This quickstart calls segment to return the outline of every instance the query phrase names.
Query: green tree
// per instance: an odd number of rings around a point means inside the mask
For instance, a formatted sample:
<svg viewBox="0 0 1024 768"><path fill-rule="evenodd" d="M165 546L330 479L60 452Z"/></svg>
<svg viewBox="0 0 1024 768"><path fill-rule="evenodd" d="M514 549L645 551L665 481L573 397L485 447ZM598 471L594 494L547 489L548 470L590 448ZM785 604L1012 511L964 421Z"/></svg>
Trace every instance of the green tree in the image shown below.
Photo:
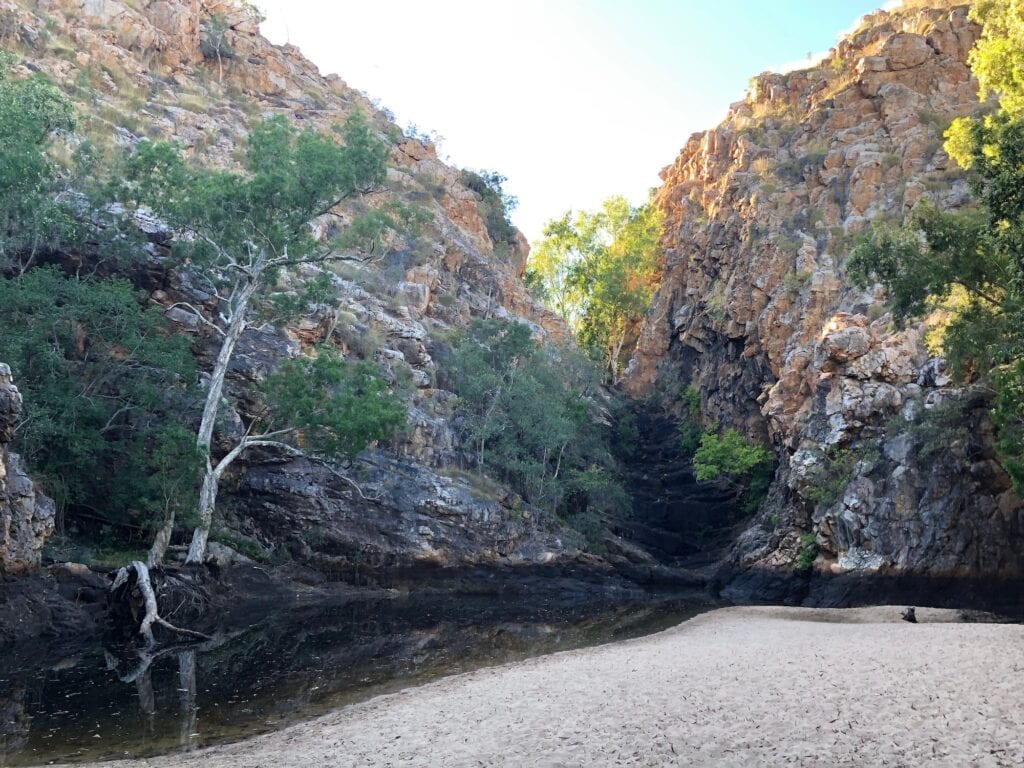
<svg viewBox="0 0 1024 768"><path fill-rule="evenodd" d="M40 267L11 278L0 278L0 358L10 365L24 396L24 420L17 430L16 445L65 515L96 531L107 525L150 531L171 511L182 512L194 503L198 461L193 442L180 418L194 403L195 367L186 338L171 334L158 308L144 310L131 285L124 281L66 277L54 268Z"/></svg>
<svg viewBox="0 0 1024 768"><path fill-rule="evenodd" d="M47 154L53 135L59 130L70 130L74 124L72 107L58 90L39 75L17 80L11 79L9 70L14 58L0 51L0 269L15 268L22 273L35 261L36 257L67 225L66 211L53 200L59 189L55 165Z"/></svg>
<svg viewBox="0 0 1024 768"><path fill-rule="evenodd" d="M1024 112L1024 10L1024 3L1019 0L976 0L970 12L970 18L981 25L981 36L970 53L968 61L979 83L979 95L982 99L993 93L999 97L1001 109L1007 114L1015 117Z"/></svg>
<svg viewBox="0 0 1024 768"><path fill-rule="evenodd" d="M353 114L338 131L341 144L335 138L309 130L300 132L283 118L273 118L256 127L250 134L245 159L245 173L189 167L173 144L142 141L121 170L117 194L128 205L148 205L178 233L174 247L177 263L207 282L222 301L213 318L185 304L220 341L205 397L205 404L197 435L197 447L205 459L198 506L199 521L193 533L187 562L201 562L204 558L220 481L229 465L252 446L294 448L287 438L317 433L309 419L335 417L334 409L314 411L300 424L290 424L262 432L250 431L219 461L211 453L211 441L222 402L224 380L239 338L253 318L273 319L280 306L273 301L282 270L339 259L366 260L373 255L332 243L319 242L312 234L311 220L331 213L342 201L373 189L384 180L387 150L359 114ZM155 542L151 559L159 561L175 523L170 518Z"/></svg>
<svg viewBox="0 0 1024 768"><path fill-rule="evenodd" d="M331 347L320 347L314 356L285 361L267 379L262 388L269 405L267 429L294 436L294 442L302 447L305 454L333 459L338 458L351 462L371 443L392 437L406 422L406 408L400 399L389 391L377 367L369 363L344 361Z"/></svg>
<svg viewBox="0 0 1024 768"><path fill-rule="evenodd" d="M649 306L658 282L660 259L659 243L663 218L660 210L650 205L634 208L621 196L605 200L598 212L567 213L545 226L544 237L531 256L530 278L543 287L539 293L575 332L578 340L583 346L600 354L605 363L608 379L612 384L618 381L629 353L636 342L643 316Z"/></svg>
<svg viewBox="0 0 1024 768"><path fill-rule="evenodd" d="M628 509L629 501L617 479L609 444L612 436L600 423L600 414L594 399L599 385L590 363L571 349L555 349L535 342L528 326L520 323L478 319L456 343L444 383L459 395L457 414L465 442L473 448L473 465L507 482L532 505L563 515L593 541L606 515Z"/></svg>
<svg viewBox="0 0 1024 768"><path fill-rule="evenodd" d="M13 80L8 72L13 58L0 54L0 328L0 358L11 365L25 396L25 419L17 430L16 445L57 502L63 519L101 532L109 525L121 530L147 529L169 509L188 507L195 477L194 440L188 442L179 415L188 410L195 368L185 339L171 336L158 309L145 310L128 282L69 277L52 268L34 268L41 255L84 241L103 253L99 259L131 250L131 242L110 209L98 209L72 185L82 181L91 160L87 145L77 154L75 169L59 169L48 154L54 134L74 128L72 107L59 91L38 75Z"/></svg>
<svg viewBox="0 0 1024 768"><path fill-rule="evenodd" d="M1024 489L1024 193L1024 8L1018 0L1005 2L979 1L970 13L982 26L982 34L970 60L984 92L998 93L1001 110L982 119L959 119L947 133L947 152L971 172L970 183L978 205L974 210L946 214L926 205L916 208L907 227L899 231L875 226L870 238L856 247L849 264L850 275L863 286L878 280L887 289L897 319L919 318L944 301L952 316L943 332L942 346L955 374L965 381L979 380L995 388L992 418L996 426L1000 458L1019 490Z"/></svg>

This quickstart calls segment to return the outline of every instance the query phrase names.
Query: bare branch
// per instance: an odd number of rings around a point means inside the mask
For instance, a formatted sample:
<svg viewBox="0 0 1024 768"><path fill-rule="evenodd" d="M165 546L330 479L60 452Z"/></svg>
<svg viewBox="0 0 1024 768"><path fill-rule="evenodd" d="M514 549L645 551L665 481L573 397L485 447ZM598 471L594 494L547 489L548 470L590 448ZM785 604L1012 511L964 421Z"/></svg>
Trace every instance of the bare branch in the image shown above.
<svg viewBox="0 0 1024 768"><path fill-rule="evenodd" d="M187 302L176 302L165 308L165 312L176 307L183 307L191 311L201 323L211 328L223 338L226 333L217 325L208 319L194 306Z"/></svg>

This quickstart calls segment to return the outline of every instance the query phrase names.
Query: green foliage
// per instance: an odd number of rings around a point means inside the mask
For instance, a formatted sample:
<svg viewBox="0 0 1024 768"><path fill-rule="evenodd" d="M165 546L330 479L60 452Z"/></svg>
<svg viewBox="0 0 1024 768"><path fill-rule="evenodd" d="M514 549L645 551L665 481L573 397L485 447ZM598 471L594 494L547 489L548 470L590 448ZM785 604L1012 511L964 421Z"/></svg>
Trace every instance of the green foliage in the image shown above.
<svg viewBox="0 0 1024 768"><path fill-rule="evenodd" d="M213 13L201 24L202 36L200 42L200 50L204 57L220 61L234 57L234 53L227 41L227 33L231 28L224 14L218 13Z"/></svg>
<svg viewBox="0 0 1024 768"><path fill-rule="evenodd" d="M971 433L967 427L966 401L958 398L948 398L929 409L924 410L916 421L904 426L905 431L914 439L914 452L919 461L929 461L955 444L969 445L971 441Z"/></svg>
<svg viewBox="0 0 1024 768"><path fill-rule="evenodd" d="M971 9L970 18L981 25L981 35L968 60L979 83L979 95L982 99L991 93L998 94L1002 111L1012 116L1017 116L1024 112L1024 6L1020 0L978 0Z"/></svg>
<svg viewBox="0 0 1024 768"><path fill-rule="evenodd" d="M72 128L74 123L71 105L56 88L37 75L21 80L12 80L7 71L14 59L0 51L0 270L17 261L29 263L38 251L46 248L68 228L69 222L66 210L52 200L58 190L57 169L46 153L55 132Z"/></svg>
<svg viewBox="0 0 1024 768"><path fill-rule="evenodd" d="M725 288L720 281L716 281L709 292L704 298L705 305L708 316L716 325L720 325L725 321L726 315Z"/></svg>
<svg viewBox="0 0 1024 768"><path fill-rule="evenodd" d="M951 214L939 211L929 204L915 206L909 228L895 228L885 224L873 224L870 235L854 248L847 265L848 274L857 286L868 287L877 280L886 287L889 302L898 321L923 315L935 307L937 299L946 299L957 286L993 305L998 305L1002 290L995 277L1007 275L1007 256L993 248L986 215L977 212Z"/></svg>
<svg viewBox="0 0 1024 768"><path fill-rule="evenodd" d="M701 397L700 391L697 387L690 385L683 390L682 397L683 402L690 416L695 419L699 418L700 413Z"/></svg>
<svg viewBox="0 0 1024 768"><path fill-rule="evenodd" d="M851 479L854 468L859 460L856 455L850 448L841 448L837 446L829 446L822 457L822 461L813 470L810 478L811 484L805 493L806 497L817 503L831 504L838 500L842 492Z"/></svg>
<svg viewBox="0 0 1024 768"><path fill-rule="evenodd" d="M812 276L810 271L803 270L788 272L783 279L783 287L789 293L799 293L809 282Z"/></svg>
<svg viewBox="0 0 1024 768"><path fill-rule="evenodd" d="M348 363L330 348L320 348L314 357L302 357L284 362L262 385L270 408L270 428L295 430L296 441L312 454L351 461L371 443L392 437L406 423L406 409L401 400L390 392L376 367L368 362Z"/></svg>
<svg viewBox="0 0 1024 768"><path fill-rule="evenodd" d="M652 206L632 207L622 196L606 199L597 213L581 212L574 217L571 211L546 225L543 238L531 255L529 276L533 292L564 318L583 346L604 358L609 380L615 383L638 337L640 321L649 306L658 281L660 258L659 244L663 218L660 210Z"/></svg>
<svg viewBox="0 0 1024 768"><path fill-rule="evenodd" d="M609 443L612 436L599 424L593 394L599 388L590 363L571 349L555 349L534 343L529 327L519 323L494 320L476 320L467 333L455 340L451 363L446 369L444 385L459 395L457 415L465 442L473 448L473 464L512 486L528 503L565 517L571 524L588 532L590 542L606 515L627 510L630 502L616 477Z"/></svg>
<svg viewBox="0 0 1024 768"><path fill-rule="evenodd" d="M993 91L999 94L1001 111L981 119L959 119L947 133L946 151L963 167L974 171L969 180L978 203L977 210L946 214L925 206L916 209L908 230L875 229L870 239L855 249L849 268L861 285L876 279L886 286L897 320L921 317L940 304L950 318L942 334L942 348L955 374L963 380L981 379L995 388L997 394L991 417L997 428L997 443L1000 459L1020 491L1024 489L1024 402L1024 197L1024 81L1024 22L1020 1L998 2L982 0L973 7L971 16L982 24L982 34L970 60L984 92Z"/></svg>
<svg viewBox="0 0 1024 768"><path fill-rule="evenodd" d="M246 174L188 167L176 146L165 142L141 141L115 177L113 196L127 203L148 205L178 230L194 236L175 240L176 255L200 268L230 271L230 263L250 263L254 249L268 257L296 262L314 255L321 246L314 238L308 222L350 196L372 189L384 181L387 147L375 137L360 114L354 112L338 130L345 144L340 148L334 139L311 129L300 132L279 115L256 126L250 134L245 155Z"/></svg>
<svg viewBox="0 0 1024 768"><path fill-rule="evenodd" d="M463 170L461 180L464 185L479 195L484 212L484 220L488 234L495 246L496 252L504 254L510 253L516 242L516 230L510 219L510 214L518 205L518 199L504 190L504 185L507 180L505 176L497 172L484 170L475 171Z"/></svg>
<svg viewBox="0 0 1024 768"><path fill-rule="evenodd" d="M0 278L0 360L9 363L24 398L24 420L17 433L15 446L72 523L149 528L171 508L183 510L192 505L198 463L194 435L178 420L194 402L195 367L185 337L169 334L162 316L155 307L145 311L127 282L67 278L51 268L36 268L16 278Z"/></svg>
<svg viewBox="0 0 1024 768"><path fill-rule="evenodd" d="M691 385L684 389L681 394L681 398L685 413L679 425L679 446L684 455L692 458L700 446L703 433L701 427L701 397L699 389Z"/></svg>
<svg viewBox="0 0 1024 768"><path fill-rule="evenodd" d="M407 235L417 233L427 221L432 220L432 214L420 206L403 204L396 199L354 218L349 227L338 239L337 243L341 248L354 250L371 257L382 255L387 239L391 233Z"/></svg>
<svg viewBox="0 0 1024 768"><path fill-rule="evenodd" d="M817 557L819 550L814 533L805 532L800 535L799 539L801 547L797 559L797 568L804 571L809 570Z"/></svg>
<svg viewBox="0 0 1024 768"><path fill-rule="evenodd" d="M708 432L702 435L699 447L694 455L693 462L696 479L701 482L719 481L731 486L741 492L745 509L749 512L755 511L767 493L774 467L771 453L766 447L748 442L736 429L728 428L720 435Z"/></svg>

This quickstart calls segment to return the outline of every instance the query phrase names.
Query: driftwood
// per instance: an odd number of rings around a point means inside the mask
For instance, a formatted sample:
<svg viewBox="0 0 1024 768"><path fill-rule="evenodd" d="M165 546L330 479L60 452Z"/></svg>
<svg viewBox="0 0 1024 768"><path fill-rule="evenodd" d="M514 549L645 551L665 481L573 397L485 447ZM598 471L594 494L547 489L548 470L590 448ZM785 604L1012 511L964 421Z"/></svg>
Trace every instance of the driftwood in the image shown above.
<svg viewBox="0 0 1024 768"><path fill-rule="evenodd" d="M210 636L200 632L176 626L160 616L156 594L152 585L148 566L140 561L134 561L129 565L119 569L110 588L111 593L115 593L119 588L127 587L133 573L135 578L134 589L128 593L137 589L143 601L144 613L139 624L138 633L144 639L147 648L152 648L156 643L153 632L153 626L157 625L180 635L209 641Z"/></svg>

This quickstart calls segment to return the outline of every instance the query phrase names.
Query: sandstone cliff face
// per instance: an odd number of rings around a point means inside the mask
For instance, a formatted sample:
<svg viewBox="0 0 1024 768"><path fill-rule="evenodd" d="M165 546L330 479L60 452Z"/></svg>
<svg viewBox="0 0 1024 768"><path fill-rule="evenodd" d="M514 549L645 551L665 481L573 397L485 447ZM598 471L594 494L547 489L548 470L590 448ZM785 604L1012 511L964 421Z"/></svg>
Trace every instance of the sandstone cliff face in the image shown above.
<svg viewBox="0 0 1024 768"><path fill-rule="evenodd" d="M706 427L734 426L774 446L781 462L769 501L734 549L732 560L739 566L790 569L812 546L821 550L814 565L819 571L1018 576L1024 571L1024 503L1010 492L1007 478L993 458L985 404L952 388L941 360L928 355L922 325L896 331L880 290L861 292L847 282L843 267L853 236L877 218L899 224L924 197L948 209L968 202L965 180L941 149L942 131L952 118L978 109L975 86L965 60L978 32L966 18L966 5L874 13L818 67L786 74L762 73L718 128L691 137L674 163L664 170L658 201L667 214L665 278L649 315L626 384L636 393L654 387L672 398L690 384L699 388Z"/></svg>
<svg viewBox="0 0 1024 768"><path fill-rule="evenodd" d="M0 363L0 572L27 570L39 564L43 545L54 529L55 507L53 501L37 490L22 468L19 457L8 450L8 444L13 440L15 428L21 417L21 396L13 384L10 369L6 364Z"/></svg>
<svg viewBox="0 0 1024 768"><path fill-rule="evenodd" d="M509 506L475 499L469 481L437 471L458 462L460 449L450 419L452 394L434 388L436 342L477 317L517 317L531 324L538 336L562 336L560 320L533 300L520 282L529 248L523 236L495 244L487 225L486 201L466 184L464 174L440 161L431 143L404 136L385 111L333 75L324 77L294 46L273 46L258 33L259 15L249 3L207 0L0 0L0 45L19 53L21 72L44 72L77 103L80 123L75 135L63 137L68 151L84 138L111 152L130 147L142 138L175 139L197 162L232 168L249 127L260 119L283 114L298 125L328 131L355 110L361 111L392 149L386 186L315 224L323 235L344 224L361 208L397 200L422 206L432 216L420 234L387 242L383 259L366 266L345 265L331 276L335 294L330 303L315 307L289 328L250 328L243 337L229 375L228 390L244 411L250 390L279 360L299 354L307 344L330 341L349 356L378 360L393 383L405 387L411 404L409 436L376 451L369 485L380 492L369 501L332 475L297 462L276 462L272 456L253 456L249 470L237 473L224 499L243 513L228 514L236 533L263 547L336 564L376 562L387 564L477 562L501 557L539 559L576 550ZM170 237L157 222L147 222L151 242L149 268L131 277L157 305L168 306L179 300L216 312L216 301L185 274L168 273L161 265ZM204 360L214 352L202 326L190 313L171 308L167 315L194 338L197 356ZM223 420L227 432L243 423L238 413ZM314 270L287 276L293 282L312 277Z"/></svg>

